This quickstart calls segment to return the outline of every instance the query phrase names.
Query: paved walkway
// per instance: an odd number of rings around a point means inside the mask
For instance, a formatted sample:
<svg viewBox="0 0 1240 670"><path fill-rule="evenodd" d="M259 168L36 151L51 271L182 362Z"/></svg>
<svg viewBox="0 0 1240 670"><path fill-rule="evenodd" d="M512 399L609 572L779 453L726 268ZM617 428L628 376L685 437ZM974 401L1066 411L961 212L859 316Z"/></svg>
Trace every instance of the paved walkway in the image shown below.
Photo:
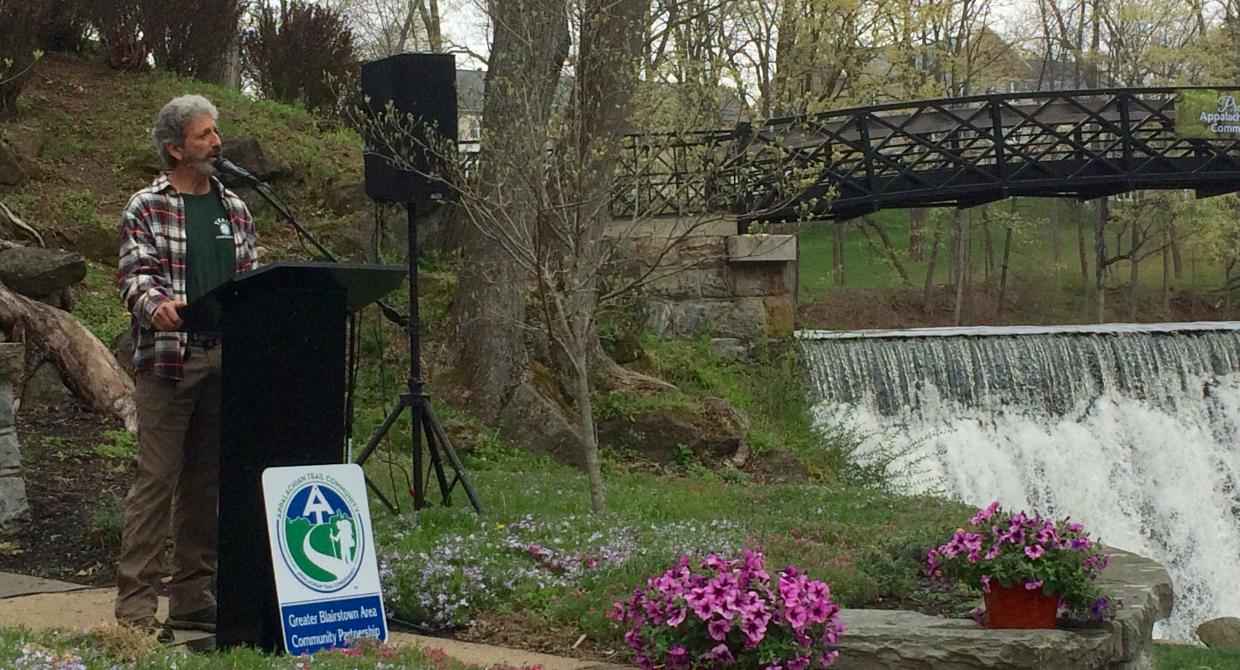
<svg viewBox="0 0 1240 670"><path fill-rule="evenodd" d="M96 626L114 624L113 605L115 590L111 588L96 588L8 573L0 573L0 626L23 626L35 630L74 630L87 631ZM515 666L540 666L545 670L624 670L626 667L446 639L393 632L388 639L392 644L441 649L449 656L464 663L483 667L504 664ZM211 636L198 632L176 631L176 644L191 646ZM167 601L161 597L158 617L166 617Z"/></svg>

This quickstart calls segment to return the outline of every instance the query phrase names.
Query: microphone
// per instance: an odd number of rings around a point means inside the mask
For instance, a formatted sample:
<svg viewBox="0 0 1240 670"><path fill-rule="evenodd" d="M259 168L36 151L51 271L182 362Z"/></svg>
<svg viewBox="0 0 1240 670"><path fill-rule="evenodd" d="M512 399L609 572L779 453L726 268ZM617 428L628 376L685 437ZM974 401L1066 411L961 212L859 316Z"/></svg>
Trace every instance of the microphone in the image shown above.
<svg viewBox="0 0 1240 670"><path fill-rule="evenodd" d="M217 171L257 186L262 182L259 179L248 171L233 163L224 156L220 156L215 160L213 164Z"/></svg>

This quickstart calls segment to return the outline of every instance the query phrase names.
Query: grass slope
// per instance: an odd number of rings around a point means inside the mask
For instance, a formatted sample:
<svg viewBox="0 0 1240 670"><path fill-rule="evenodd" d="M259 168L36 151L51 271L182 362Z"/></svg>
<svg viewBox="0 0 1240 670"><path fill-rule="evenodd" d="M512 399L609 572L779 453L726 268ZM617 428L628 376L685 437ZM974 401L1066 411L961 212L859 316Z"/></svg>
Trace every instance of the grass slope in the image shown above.
<svg viewBox="0 0 1240 670"><path fill-rule="evenodd" d="M1088 323L1096 321L1093 268L1095 253L1091 211L1083 211L1086 254L1091 274L1083 279L1078 258L1078 231L1063 201L1020 197L1016 203L1005 306L1001 310L996 304L1003 249L1003 220L1011 215L1011 201L989 205L992 260L988 272L982 207L967 211L973 222L970 237L971 294L965 320L969 324L1021 324ZM875 234L849 222L844 233L844 286L833 286L833 224L807 224L799 236L799 301L821 305L801 310L802 328L911 327L922 325L949 325L955 292L950 280L947 259L952 209L927 209L927 226L937 221L942 234L933 280L937 308L927 312L922 309L922 292L929 261L907 261L909 245L909 210L884 210L873 215L889 236L914 286L905 288ZM1206 260L1190 235L1182 246L1182 276L1170 278L1171 308L1165 310L1162 299L1163 258L1158 252L1140 262L1137 321L1157 321L1238 318L1240 309L1225 307L1219 294L1224 278L1223 268ZM1111 267L1107 277L1108 320L1129 321L1129 265L1123 260ZM1108 254L1117 254L1118 221L1108 227ZM1057 217L1059 252L1055 253L1050 225ZM925 243L928 254L930 241L928 232Z"/></svg>

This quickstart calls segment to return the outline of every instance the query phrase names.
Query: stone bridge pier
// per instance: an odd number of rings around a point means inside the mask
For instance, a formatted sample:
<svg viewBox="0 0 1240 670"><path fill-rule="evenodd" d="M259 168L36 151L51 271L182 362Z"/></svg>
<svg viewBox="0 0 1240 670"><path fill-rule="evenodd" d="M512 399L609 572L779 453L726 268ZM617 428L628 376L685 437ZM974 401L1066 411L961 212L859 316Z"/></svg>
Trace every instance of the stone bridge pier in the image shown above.
<svg viewBox="0 0 1240 670"><path fill-rule="evenodd" d="M739 234L735 217L712 215L705 217L661 217L637 221L614 219L606 235L618 247L614 259L621 276L635 277L648 272L653 279L641 289L637 305L638 318L646 329L657 334L690 337L708 336L721 355L744 359L754 344L792 336L796 293L797 241L793 234Z"/></svg>

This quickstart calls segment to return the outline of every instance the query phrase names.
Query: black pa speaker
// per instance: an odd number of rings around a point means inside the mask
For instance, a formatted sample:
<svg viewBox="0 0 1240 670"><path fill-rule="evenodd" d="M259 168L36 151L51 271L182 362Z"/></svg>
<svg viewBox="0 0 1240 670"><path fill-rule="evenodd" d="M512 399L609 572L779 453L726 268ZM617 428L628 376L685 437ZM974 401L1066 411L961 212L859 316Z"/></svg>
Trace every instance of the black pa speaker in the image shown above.
<svg viewBox="0 0 1240 670"><path fill-rule="evenodd" d="M455 80L455 60L453 55L412 53L393 56L361 65L360 78L365 108L372 122L366 126L365 182L368 196L375 200L402 203L421 203L446 197L452 188L443 179L442 162L454 155L457 136L458 113ZM394 123L385 112L389 104L400 120ZM400 153L400 161L393 163L392 155ZM374 135L384 134L382 141ZM427 146L441 150L426 150Z"/></svg>

